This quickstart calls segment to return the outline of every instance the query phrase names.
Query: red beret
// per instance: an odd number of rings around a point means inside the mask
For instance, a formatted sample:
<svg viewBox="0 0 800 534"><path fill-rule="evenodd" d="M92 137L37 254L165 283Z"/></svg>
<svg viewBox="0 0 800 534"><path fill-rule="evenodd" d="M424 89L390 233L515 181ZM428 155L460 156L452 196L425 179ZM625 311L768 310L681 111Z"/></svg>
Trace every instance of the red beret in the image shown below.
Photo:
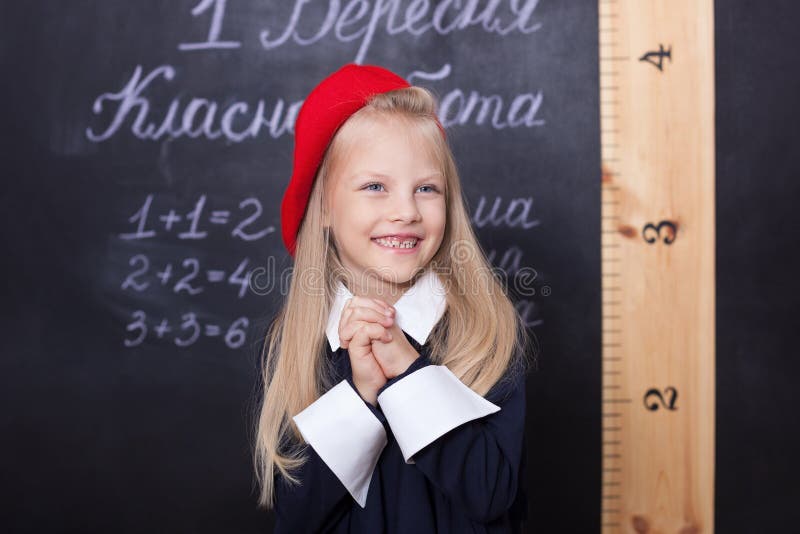
<svg viewBox="0 0 800 534"><path fill-rule="evenodd" d="M283 241L290 255L295 256L296 236L304 216L315 176L330 141L337 130L350 116L364 106L371 96L411 86L406 80L394 73L380 66L350 63L345 65L324 79L309 93L298 114L295 124L295 143L293 161L293 173L283 197L281 208L281 221ZM444 130L439 123L440 129L444 136Z"/></svg>

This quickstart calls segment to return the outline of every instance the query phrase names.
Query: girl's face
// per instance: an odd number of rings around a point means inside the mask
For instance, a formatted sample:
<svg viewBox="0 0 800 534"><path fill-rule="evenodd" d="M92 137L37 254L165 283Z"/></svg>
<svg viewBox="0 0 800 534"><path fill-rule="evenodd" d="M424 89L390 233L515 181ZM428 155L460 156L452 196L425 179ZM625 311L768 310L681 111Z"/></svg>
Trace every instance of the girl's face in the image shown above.
<svg viewBox="0 0 800 534"><path fill-rule="evenodd" d="M408 124L382 119L349 133L348 150L333 172L329 208L332 219L328 219L341 261L354 278L356 287L351 289L354 293L381 298L393 304L409 285L409 281L418 269L426 266L438 250L444 236L446 217L445 180L435 159L422 148L425 141Z"/></svg>

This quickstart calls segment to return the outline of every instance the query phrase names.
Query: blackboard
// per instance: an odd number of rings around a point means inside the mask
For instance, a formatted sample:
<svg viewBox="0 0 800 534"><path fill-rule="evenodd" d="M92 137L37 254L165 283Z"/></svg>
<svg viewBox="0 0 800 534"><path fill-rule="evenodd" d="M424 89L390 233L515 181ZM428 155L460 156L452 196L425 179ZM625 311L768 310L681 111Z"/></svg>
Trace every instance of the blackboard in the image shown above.
<svg viewBox="0 0 800 534"><path fill-rule="evenodd" d="M280 240L279 203L291 170L293 120L306 93L323 77L347 62L382 65L436 92L480 240L495 265L507 275L513 297L539 343L539 365L528 381L528 494L531 532L598 532L600 527L600 163L596 2L434 2L401 2L394 12L377 2L148 1L82 3L6 2L2 9L4 134L2 384L0 529L11 532L135 532L250 533L270 531L271 515L257 509L249 439L259 345L290 274L291 262ZM755 66L755 52L739 47L738 30L747 26L751 42L781 42L764 7L755 28L743 24L756 6L718 1L718 195L720 228L737 221L742 188L762 188L744 177L775 145L743 151L745 132L735 127L750 96L776 87L772 73ZM791 512L758 495L770 482L771 457L761 453L752 460L718 444L718 531L750 531ZM751 287L742 264L720 262L720 334L728 333L725 318L753 332L746 315L765 308L741 309L732 302ZM719 359L720 396L732 400L742 382L750 385L752 407L774 382L762 373L757 379ZM741 440L762 413L754 408L743 421L731 403L720 402L718 437ZM720 259L734 256L742 232L728 231L718 241ZM780 231L746 242L773 259L770 244L783 243ZM775 214L793 195L761 196ZM744 468L760 489L743 490L735 483ZM763 131L782 109L774 103L761 112ZM760 427L763 444L776 445L774 426ZM740 340L722 338L719 350L735 354ZM787 177L789 167L776 164L770 176ZM798 94L796 76L780 95ZM247 284L251 274L258 274L259 291ZM797 181L780 183L797 193Z"/></svg>
<svg viewBox="0 0 800 534"><path fill-rule="evenodd" d="M5 211L15 231L6 234L9 256L3 392L13 410L3 424L7 522L15 529L34 532L265 532L271 515L256 509L248 429L259 345L292 266L280 239L279 202L291 171L294 118L305 95L320 79L348 61L383 65L436 93L479 236L494 264L507 274L521 312L541 345L539 370L530 380L529 496L533 526L552 524L566 511L581 531L598 526L599 460L593 438L599 435L599 242L599 165L596 9L592 3L508 2L427 10L415 21L405 1L395 15L378 11L378 2L363 2L369 11L357 21L357 3L317 2L153 2L27 5L8 19L6 66L16 82L4 88L14 128L6 171L11 189ZM249 289L246 275L255 271L262 291Z"/></svg>

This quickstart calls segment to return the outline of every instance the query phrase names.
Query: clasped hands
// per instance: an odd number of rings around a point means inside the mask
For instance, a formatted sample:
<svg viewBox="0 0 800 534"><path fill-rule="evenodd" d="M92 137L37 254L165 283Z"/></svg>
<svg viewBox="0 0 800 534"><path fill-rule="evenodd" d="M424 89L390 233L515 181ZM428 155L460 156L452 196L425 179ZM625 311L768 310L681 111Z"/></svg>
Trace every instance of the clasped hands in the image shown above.
<svg viewBox="0 0 800 534"><path fill-rule="evenodd" d="M346 302L341 315L338 332L341 346L348 349L353 376L353 381L361 396L373 405L377 403L377 393L388 380L402 374L419 357L419 353L411 345L395 321L395 309L382 300L366 297L354 296Z"/></svg>

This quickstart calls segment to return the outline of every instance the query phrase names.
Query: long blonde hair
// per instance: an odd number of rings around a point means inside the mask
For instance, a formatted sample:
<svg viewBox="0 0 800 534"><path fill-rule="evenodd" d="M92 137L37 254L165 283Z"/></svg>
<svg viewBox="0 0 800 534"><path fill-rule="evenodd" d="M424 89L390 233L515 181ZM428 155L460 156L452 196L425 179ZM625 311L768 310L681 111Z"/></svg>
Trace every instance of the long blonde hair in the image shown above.
<svg viewBox="0 0 800 534"><path fill-rule="evenodd" d="M328 195L329 177L338 162L346 157L350 132L375 120L391 119L403 121L422 137L424 149L429 151L439 163L446 182L446 225L442 244L430 263L448 291L446 311L430 335L430 358L434 364L445 366L474 391L483 396L510 371L527 371L527 331L520 316L498 280L472 229L455 162L447 140L441 135L435 119L437 102L435 96L425 88L413 86L376 95L341 126L328 147L315 179L305 216L298 233L293 274L286 298L268 330L261 360L261 389L255 404L253 454L256 478L260 488L258 506L268 509L274 508L275 478L278 471L291 485L301 483L291 472L305 463L303 439L291 418L316 400L333 385L334 374L326 355L325 330L337 282L345 270L338 257L329 229L324 226L323 208Z"/></svg>

